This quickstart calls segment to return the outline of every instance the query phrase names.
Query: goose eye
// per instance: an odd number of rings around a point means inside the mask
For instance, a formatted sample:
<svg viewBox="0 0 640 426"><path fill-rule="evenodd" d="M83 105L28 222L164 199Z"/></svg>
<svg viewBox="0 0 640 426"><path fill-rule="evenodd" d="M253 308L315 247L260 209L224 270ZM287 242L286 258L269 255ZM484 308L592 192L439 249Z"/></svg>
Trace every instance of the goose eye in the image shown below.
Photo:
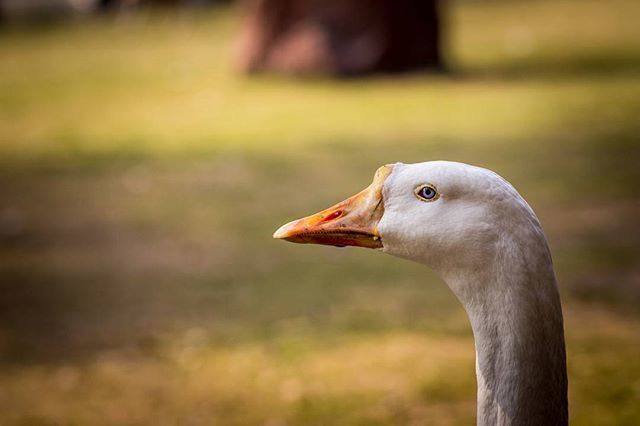
<svg viewBox="0 0 640 426"><path fill-rule="evenodd" d="M416 188L415 193L418 198L424 201L432 201L436 199L438 194L435 188L431 185L423 185Z"/></svg>

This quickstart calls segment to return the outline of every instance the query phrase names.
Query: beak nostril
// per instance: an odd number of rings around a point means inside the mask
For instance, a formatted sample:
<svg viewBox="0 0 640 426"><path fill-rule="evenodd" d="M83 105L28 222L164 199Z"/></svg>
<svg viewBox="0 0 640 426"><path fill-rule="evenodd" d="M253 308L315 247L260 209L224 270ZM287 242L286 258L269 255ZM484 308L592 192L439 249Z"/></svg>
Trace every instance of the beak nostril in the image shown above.
<svg viewBox="0 0 640 426"><path fill-rule="evenodd" d="M326 222L334 220L341 216L343 212L342 210L337 210L333 212L332 212L322 219L322 222Z"/></svg>

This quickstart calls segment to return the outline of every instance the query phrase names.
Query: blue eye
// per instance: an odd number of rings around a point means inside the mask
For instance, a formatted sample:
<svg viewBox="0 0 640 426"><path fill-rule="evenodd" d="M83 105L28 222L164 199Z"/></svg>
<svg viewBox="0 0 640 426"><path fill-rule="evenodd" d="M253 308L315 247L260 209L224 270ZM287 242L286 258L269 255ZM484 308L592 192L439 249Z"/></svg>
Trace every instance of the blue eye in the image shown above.
<svg viewBox="0 0 640 426"><path fill-rule="evenodd" d="M416 188L415 193L418 198L424 201L431 201L435 200L438 194L437 193L436 188L431 185L423 185Z"/></svg>

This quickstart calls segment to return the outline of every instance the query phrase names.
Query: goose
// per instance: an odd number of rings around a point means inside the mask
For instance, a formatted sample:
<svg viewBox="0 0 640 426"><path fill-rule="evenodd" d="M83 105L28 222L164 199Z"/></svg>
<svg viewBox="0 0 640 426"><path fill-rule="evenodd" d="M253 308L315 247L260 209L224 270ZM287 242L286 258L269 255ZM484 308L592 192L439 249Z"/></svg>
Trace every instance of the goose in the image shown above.
<svg viewBox="0 0 640 426"><path fill-rule="evenodd" d="M533 210L510 183L490 170L462 163L445 161L430 161L416 164L388 164L378 169L371 184L361 192L321 212L285 224L274 233L273 238L299 243L371 248L402 258L421 263L435 271L445 282L463 306L468 316L475 342L477 391L477 424L482 426L495 425L568 425L566 358L561 304L550 251L540 223Z"/></svg>

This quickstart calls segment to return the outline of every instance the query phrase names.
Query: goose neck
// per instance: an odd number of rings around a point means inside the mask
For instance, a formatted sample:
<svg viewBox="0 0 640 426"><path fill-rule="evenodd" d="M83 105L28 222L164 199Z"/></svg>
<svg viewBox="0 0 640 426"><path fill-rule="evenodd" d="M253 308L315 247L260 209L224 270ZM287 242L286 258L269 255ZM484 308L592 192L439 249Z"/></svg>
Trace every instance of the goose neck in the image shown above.
<svg viewBox="0 0 640 426"><path fill-rule="evenodd" d="M476 367L478 391L478 425L566 425L568 420L566 362L561 306L553 271L550 266L546 271L533 273L526 268L513 275L500 274L476 274L472 282L456 283L452 288L466 288L482 286L485 291L458 295L467 311L474 334L476 350Z"/></svg>

